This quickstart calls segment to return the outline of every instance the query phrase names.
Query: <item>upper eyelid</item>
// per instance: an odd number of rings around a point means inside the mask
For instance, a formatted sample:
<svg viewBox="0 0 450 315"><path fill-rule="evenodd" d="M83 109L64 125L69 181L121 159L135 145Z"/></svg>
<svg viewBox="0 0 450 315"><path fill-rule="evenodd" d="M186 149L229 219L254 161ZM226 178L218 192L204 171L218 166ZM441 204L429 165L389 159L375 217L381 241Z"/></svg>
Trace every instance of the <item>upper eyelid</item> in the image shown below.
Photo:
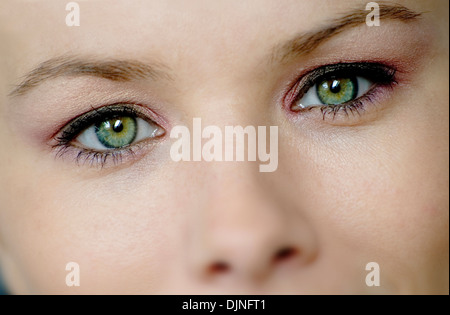
<svg viewBox="0 0 450 315"><path fill-rule="evenodd" d="M317 80L327 75L335 73L340 75L341 71L344 74L349 74L349 72L354 75L359 72L366 71L370 72L370 74L374 74L377 71L383 75L392 70L392 75L394 75L396 70L390 67L383 64L377 63L373 63L360 62L356 63L342 63L327 65L320 67L306 73L303 77L308 81L312 82Z"/></svg>

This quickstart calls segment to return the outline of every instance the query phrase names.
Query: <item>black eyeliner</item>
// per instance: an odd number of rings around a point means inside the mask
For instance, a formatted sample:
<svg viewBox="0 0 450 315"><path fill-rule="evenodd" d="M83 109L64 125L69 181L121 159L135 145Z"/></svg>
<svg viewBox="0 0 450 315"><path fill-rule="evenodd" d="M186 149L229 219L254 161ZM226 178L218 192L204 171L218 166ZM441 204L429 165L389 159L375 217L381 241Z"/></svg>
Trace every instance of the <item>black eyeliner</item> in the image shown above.
<svg viewBox="0 0 450 315"><path fill-rule="evenodd" d="M123 116L137 117L141 116L138 111L128 104L119 103L113 105L101 107L101 108L91 110L91 111L73 119L73 120L66 124L66 126L60 131L60 135L56 139L58 142L57 146L59 145L66 144L72 141L83 131L89 127L97 123L107 120L112 119Z"/></svg>
<svg viewBox="0 0 450 315"><path fill-rule="evenodd" d="M300 80L297 86L297 91L293 103L294 104L300 100L312 86L325 79L331 79L343 77L359 76L367 78L373 81L378 85L389 85L395 82L395 78L396 70L383 64L366 62L361 62L359 63L342 63L323 66L311 71L305 75Z"/></svg>

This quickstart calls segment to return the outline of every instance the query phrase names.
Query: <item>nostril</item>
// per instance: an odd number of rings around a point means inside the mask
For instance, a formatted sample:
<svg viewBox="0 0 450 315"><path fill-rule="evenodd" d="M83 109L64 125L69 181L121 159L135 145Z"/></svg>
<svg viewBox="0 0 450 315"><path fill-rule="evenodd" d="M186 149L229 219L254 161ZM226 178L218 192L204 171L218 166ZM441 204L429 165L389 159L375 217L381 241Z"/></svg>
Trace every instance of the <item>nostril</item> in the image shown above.
<svg viewBox="0 0 450 315"><path fill-rule="evenodd" d="M298 251L295 249L291 247L287 247L280 249L276 254L274 258L274 263L278 263L283 262L289 260L298 254Z"/></svg>
<svg viewBox="0 0 450 315"><path fill-rule="evenodd" d="M223 262L218 262L213 264L212 264L209 269L209 273L212 274L222 274L227 272L230 270L230 266L227 263Z"/></svg>

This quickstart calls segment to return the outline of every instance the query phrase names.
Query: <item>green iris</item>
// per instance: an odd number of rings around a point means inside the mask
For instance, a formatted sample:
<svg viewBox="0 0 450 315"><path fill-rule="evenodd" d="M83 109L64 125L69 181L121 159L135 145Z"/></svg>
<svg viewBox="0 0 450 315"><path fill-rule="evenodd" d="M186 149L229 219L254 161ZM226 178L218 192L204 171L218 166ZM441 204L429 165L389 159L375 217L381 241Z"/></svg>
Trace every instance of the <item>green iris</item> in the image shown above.
<svg viewBox="0 0 450 315"><path fill-rule="evenodd" d="M137 133L137 124L136 120L132 117L118 117L107 120L101 122L95 125L95 132L99 141L106 147L111 149L115 149L127 146L133 143L136 137Z"/></svg>
<svg viewBox="0 0 450 315"><path fill-rule="evenodd" d="M327 105L337 105L345 103L355 99L358 93L358 87L357 78L351 78L327 79L317 85L317 94L321 102Z"/></svg>

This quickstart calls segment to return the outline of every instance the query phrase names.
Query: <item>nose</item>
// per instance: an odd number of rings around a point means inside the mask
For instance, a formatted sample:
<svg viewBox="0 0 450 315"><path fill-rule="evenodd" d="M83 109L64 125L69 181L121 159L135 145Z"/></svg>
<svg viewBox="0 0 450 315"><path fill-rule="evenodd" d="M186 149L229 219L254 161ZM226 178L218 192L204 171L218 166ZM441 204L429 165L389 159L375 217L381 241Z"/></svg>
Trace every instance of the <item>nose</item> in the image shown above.
<svg viewBox="0 0 450 315"><path fill-rule="evenodd" d="M192 238L190 255L195 274L207 280L213 280L219 278L235 278L240 281L257 282L267 280L278 275L299 271L306 266L312 263L317 254L317 246L314 231L308 221L294 201L284 198L284 194L272 182L271 177L276 174L260 173L240 164L242 167L230 166L220 172L216 172L214 178L208 181L207 196L199 206L190 227Z"/></svg>

